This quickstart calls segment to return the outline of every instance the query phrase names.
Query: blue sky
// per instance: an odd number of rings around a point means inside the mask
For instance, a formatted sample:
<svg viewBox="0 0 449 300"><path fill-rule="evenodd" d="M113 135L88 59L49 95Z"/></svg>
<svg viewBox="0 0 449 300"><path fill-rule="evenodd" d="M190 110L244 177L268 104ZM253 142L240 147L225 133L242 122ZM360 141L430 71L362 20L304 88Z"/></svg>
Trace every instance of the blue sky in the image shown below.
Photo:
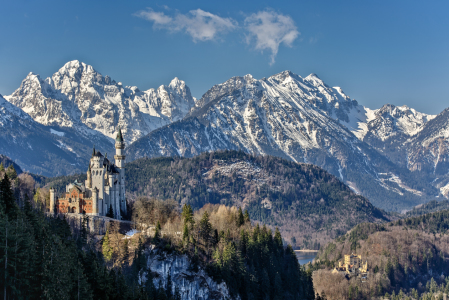
<svg viewBox="0 0 449 300"><path fill-rule="evenodd" d="M76 59L92 65L99 72L127 85L135 85L144 90L168 83L175 76L185 81L195 97L199 97L211 87L232 77L250 74L257 78L267 77L287 69L304 77L314 72L329 85L341 87L350 97L371 108L377 108L386 103L409 106L423 112L435 114L449 106L449 1L441 1L276 1L43 1L0 1L0 94L7 95L13 92L30 70L44 78L52 75L67 61Z"/></svg>

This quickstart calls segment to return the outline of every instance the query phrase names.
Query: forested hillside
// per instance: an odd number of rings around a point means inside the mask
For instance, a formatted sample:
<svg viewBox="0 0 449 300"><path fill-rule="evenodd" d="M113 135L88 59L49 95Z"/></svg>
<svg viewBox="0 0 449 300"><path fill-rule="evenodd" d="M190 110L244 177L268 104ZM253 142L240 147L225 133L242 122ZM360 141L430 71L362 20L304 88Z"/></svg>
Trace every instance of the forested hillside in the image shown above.
<svg viewBox="0 0 449 300"><path fill-rule="evenodd" d="M168 252L183 253L189 256L193 262L192 269L202 268L219 283L224 281L229 289L229 295L234 299L238 294L242 300L257 299L314 299L313 285L311 279L311 273L302 268L299 264L296 255L291 246L284 247L281 234L277 228L273 231L264 225L252 225L248 214L239 209L222 205L207 205L194 212L190 205L184 205L181 213L176 208L176 202L159 200L153 198L139 197L133 207L133 218L139 225L146 221L157 225L152 241L158 248L168 250ZM178 280L173 281L173 287L183 283Z"/></svg>
<svg viewBox="0 0 449 300"><path fill-rule="evenodd" d="M197 210L207 203L239 206L249 211L251 218L280 228L286 241L300 247L319 249L320 244L345 232L358 223L386 220L383 213L372 205L367 199L354 193L337 178L320 168L309 164L300 164L270 156L252 156L238 151L222 151L202 154L194 158L170 158L140 159L127 164L126 176L127 190L135 196L146 195L161 199L174 199L182 205L187 203Z"/></svg>
<svg viewBox="0 0 449 300"><path fill-rule="evenodd" d="M50 217L44 214L44 203L40 201L38 196L31 201L29 195L32 191L23 185L27 177L20 177L10 180L4 171L0 171L0 227L0 260L2 264L0 271L0 293L2 298L7 299L156 299L137 285L137 277L129 273L125 276L119 269L108 268L101 253L97 251L85 228L78 231L73 231L64 219Z"/></svg>
<svg viewBox="0 0 449 300"><path fill-rule="evenodd" d="M446 278L449 274L449 234L449 210L408 218L381 225L368 223L358 225L347 234L336 239L321 249L314 267L314 286L317 291L324 291L326 295L332 299L371 299L385 296L387 294L392 295L391 299L406 299L410 296L414 299L434 299L433 296L442 297L442 292L449 293L449 282ZM357 277L349 280L341 274L332 274L331 269L335 267L345 254L361 253L363 262L367 259L369 275L367 280L363 282Z"/></svg>
<svg viewBox="0 0 449 300"><path fill-rule="evenodd" d="M411 210L406 212L405 216L407 217L418 216L439 211L449 209L449 200L444 199L444 200L439 201L435 200L429 201L430 202L415 207Z"/></svg>
<svg viewBox="0 0 449 300"><path fill-rule="evenodd" d="M354 193L337 178L320 168L309 164L301 164L271 156L254 156L238 151L217 151L217 152L205 153L193 158L143 158L126 164L126 183L129 202L139 196L149 196L161 199L175 199L180 205L189 204L196 210L208 203L242 207L248 210L252 219L280 228L286 242L298 247L317 249L324 243L344 233L357 224L364 222L380 222L388 220L384 212L376 208L365 198ZM66 184L75 180L85 181L85 174L76 176L49 178L45 180L46 184L62 192Z"/></svg>
<svg viewBox="0 0 449 300"><path fill-rule="evenodd" d="M4 167L5 169L12 165L16 171L17 175L18 174L22 173L22 170L20 166L18 165L7 156L0 154L0 165L3 165L3 169Z"/></svg>
<svg viewBox="0 0 449 300"><path fill-rule="evenodd" d="M189 257L188 274L196 274L200 267L219 283L224 282L232 297L240 296L242 300L251 299L315 299L310 273L302 269L291 246L284 247L281 234L277 229L274 234L266 226L252 225L248 215L239 210L222 206L206 206L194 214L190 206L184 206L182 216L175 201L166 201L139 197L132 208L133 218L138 224L157 224L155 234L141 233L130 239L119 233L116 224L110 225L104 237L90 234L87 229L87 215L83 219L81 228L71 228L63 216L55 217L48 215L48 193L43 189L37 189L33 178L27 174L15 175L12 166L0 171L0 260L3 264L0 273L0 292L5 299L153 299L169 300L193 299L185 288L186 281L168 277L168 281L163 283L152 268L148 254L156 251L165 255ZM216 295L215 299L225 299Z"/></svg>

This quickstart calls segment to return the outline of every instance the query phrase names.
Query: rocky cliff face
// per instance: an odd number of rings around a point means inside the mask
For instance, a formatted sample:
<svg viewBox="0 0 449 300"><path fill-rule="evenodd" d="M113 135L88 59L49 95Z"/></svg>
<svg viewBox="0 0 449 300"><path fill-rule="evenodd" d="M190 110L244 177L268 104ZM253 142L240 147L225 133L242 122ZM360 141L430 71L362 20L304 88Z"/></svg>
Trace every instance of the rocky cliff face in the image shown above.
<svg viewBox="0 0 449 300"><path fill-rule="evenodd" d="M108 76L104 76L99 73L91 66L75 60L67 63L51 77L43 79L38 75L31 73L25 78L19 88L11 95L6 97L7 100L27 113L37 122L41 124L72 128L85 137L99 135L113 138L117 125L121 126L127 143L131 143L140 137L155 129L183 118L194 105L195 101L185 83L177 78L173 79L168 86L161 86L157 89L150 89L146 91L141 91L135 86L124 86L119 82L114 81Z"/></svg>
<svg viewBox="0 0 449 300"><path fill-rule="evenodd" d="M163 286L165 289L169 280L171 281L173 295L178 289L182 300L214 299L218 300L223 299L240 299L240 296L231 296L225 283L223 282L219 284L214 281L203 269L199 268L198 272L191 271L191 262L186 255L169 255L165 252L149 249L146 252L148 269L151 270L155 287ZM144 273L142 278L145 282L149 273Z"/></svg>

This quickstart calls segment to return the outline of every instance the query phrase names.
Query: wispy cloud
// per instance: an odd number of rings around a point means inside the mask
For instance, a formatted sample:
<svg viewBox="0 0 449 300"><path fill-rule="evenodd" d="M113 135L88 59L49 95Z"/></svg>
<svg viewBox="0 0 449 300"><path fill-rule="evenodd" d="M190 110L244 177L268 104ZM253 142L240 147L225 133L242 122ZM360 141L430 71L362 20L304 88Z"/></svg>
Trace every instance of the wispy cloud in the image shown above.
<svg viewBox="0 0 449 300"><path fill-rule="evenodd" d="M290 16L281 14L271 10L266 10L251 14L244 19L244 25L240 28L237 21L231 18L224 18L206 11L200 9L192 10L185 14L177 12L171 14L161 11L156 11L151 8L145 10L139 11L133 15L154 23L153 27L157 29L164 29L173 32L183 32L191 36L194 42L214 40L220 38L226 33L237 29L245 32L246 42L254 47L254 49L263 51L268 50L271 54L270 66L274 63L278 51L281 44L290 47L300 34L293 20ZM310 38L309 43L316 43L316 38ZM170 7L164 6L165 11L170 11Z"/></svg>
<svg viewBox="0 0 449 300"><path fill-rule="evenodd" d="M280 44L282 43L287 46L291 47L293 42L300 34L292 18L286 15L283 15L270 10L256 12L245 18L244 25L245 23L245 28L248 32L246 40L248 44L255 43L255 50L271 50L271 60L270 64L274 63Z"/></svg>
<svg viewBox="0 0 449 300"><path fill-rule="evenodd" d="M198 9L189 11L187 14L181 14L179 13L172 16L167 15L163 12L157 12L150 8L146 10L140 11L134 14L136 16L144 19L153 22L154 28L165 29L175 32L178 31L183 31L191 36L194 42L201 41L213 40L219 37L219 35L234 30L238 26L236 21L231 18L223 18L217 15Z"/></svg>

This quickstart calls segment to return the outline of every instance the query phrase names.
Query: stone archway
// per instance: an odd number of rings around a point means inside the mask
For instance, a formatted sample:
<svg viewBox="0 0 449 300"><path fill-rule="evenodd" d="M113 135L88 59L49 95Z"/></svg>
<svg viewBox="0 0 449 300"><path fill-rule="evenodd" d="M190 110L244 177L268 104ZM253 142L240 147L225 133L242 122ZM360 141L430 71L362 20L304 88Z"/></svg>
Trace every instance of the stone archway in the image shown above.
<svg viewBox="0 0 449 300"><path fill-rule="evenodd" d="M76 213L77 211L76 212L76 207L72 207L71 211L72 213Z"/></svg>

